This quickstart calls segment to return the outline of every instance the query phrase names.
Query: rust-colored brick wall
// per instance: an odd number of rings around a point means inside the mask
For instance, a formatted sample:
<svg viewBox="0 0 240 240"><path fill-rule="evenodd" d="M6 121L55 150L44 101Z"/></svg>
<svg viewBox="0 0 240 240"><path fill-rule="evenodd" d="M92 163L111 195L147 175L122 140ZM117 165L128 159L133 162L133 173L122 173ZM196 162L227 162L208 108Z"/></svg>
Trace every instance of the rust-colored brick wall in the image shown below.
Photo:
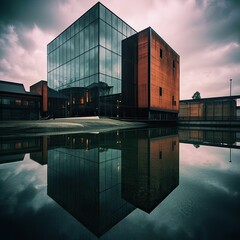
<svg viewBox="0 0 240 240"><path fill-rule="evenodd" d="M45 81L41 81L35 84L30 87L30 92L33 92L42 96L42 109L41 109L43 113L47 113L48 109L48 91L47 82Z"/></svg>
<svg viewBox="0 0 240 240"><path fill-rule="evenodd" d="M169 110L179 112L179 83L180 73L179 62L180 60L178 55L171 49L167 43L165 43L152 29L151 34L151 71L150 90L151 94L150 101L150 107L156 109Z"/></svg>
<svg viewBox="0 0 240 240"><path fill-rule="evenodd" d="M139 33L138 42L138 107L143 108L149 107L148 106L148 91L149 93L148 86L148 40L149 42L148 35L148 31L144 31Z"/></svg>

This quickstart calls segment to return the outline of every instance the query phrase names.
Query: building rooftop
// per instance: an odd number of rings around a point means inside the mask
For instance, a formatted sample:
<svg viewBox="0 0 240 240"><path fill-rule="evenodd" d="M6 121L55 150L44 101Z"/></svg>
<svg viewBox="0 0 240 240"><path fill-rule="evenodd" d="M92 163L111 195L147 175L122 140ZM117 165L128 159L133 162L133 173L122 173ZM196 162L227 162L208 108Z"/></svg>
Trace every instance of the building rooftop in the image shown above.
<svg viewBox="0 0 240 240"><path fill-rule="evenodd" d="M0 80L0 92L16 93L21 94L26 94L26 92L23 84L11 82L7 82L7 81Z"/></svg>
<svg viewBox="0 0 240 240"><path fill-rule="evenodd" d="M240 99L240 95L233 95L231 96L212 97L204 98L196 99L192 99L180 100L180 103L192 102L196 102L211 101L218 101L229 100L233 100Z"/></svg>

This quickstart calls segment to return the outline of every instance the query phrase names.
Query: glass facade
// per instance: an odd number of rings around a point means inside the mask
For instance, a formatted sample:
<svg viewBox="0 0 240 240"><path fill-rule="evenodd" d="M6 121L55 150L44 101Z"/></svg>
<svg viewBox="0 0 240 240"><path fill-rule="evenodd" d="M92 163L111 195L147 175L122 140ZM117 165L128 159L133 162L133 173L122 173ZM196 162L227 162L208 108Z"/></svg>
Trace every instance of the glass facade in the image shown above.
<svg viewBox="0 0 240 240"><path fill-rule="evenodd" d="M108 114L108 108L116 107L114 102L105 101L105 97L121 93L121 41L126 38L134 34L135 30L133 29L108 9L99 2L88 11L57 37L53 41L49 43L47 48L48 56L48 86L55 90L60 91L69 96L69 100L67 116L96 115L103 115Z"/></svg>

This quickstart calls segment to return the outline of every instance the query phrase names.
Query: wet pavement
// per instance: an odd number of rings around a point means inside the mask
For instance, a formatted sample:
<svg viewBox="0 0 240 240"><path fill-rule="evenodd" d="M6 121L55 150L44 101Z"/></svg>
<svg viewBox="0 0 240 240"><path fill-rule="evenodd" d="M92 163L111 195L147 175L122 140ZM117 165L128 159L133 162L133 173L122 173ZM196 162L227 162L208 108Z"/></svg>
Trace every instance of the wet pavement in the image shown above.
<svg viewBox="0 0 240 240"><path fill-rule="evenodd" d="M64 118L44 120L35 120L13 121L4 121L0 122L0 135L1 137L17 135L30 135L28 136L36 135L55 134L53 135L69 132L67 133L88 132L101 132L119 129L133 128L137 128L146 126L146 123L136 122L130 122L112 119L107 118L91 117L76 117L74 118Z"/></svg>

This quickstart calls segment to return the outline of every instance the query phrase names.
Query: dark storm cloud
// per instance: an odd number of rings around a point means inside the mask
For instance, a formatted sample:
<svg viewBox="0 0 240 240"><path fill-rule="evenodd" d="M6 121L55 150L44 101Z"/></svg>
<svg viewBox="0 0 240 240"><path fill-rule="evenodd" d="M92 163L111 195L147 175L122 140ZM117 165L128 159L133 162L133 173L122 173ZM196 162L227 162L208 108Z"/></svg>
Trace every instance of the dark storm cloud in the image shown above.
<svg viewBox="0 0 240 240"><path fill-rule="evenodd" d="M239 29L240 17L240 1L238 0L211 0L213 1L209 1L205 13L207 26L209 27L208 30L208 35L215 43L219 42L220 43L235 42L240 43L240 33Z"/></svg>
<svg viewBox="0 0 240 240"><path fill-rule="evenodd" d="M1 0L0 16L0 20L1 32L6 32L4 26L8 25L12 25L20 27L24 26L28 28L33 28L34 24L38 25L41 29L48 29L58 24L58 22L62 17L55 14L58 10L58 6L62 3L67 2L67 0L40 0L42 1L36 0Z"/></svg>

